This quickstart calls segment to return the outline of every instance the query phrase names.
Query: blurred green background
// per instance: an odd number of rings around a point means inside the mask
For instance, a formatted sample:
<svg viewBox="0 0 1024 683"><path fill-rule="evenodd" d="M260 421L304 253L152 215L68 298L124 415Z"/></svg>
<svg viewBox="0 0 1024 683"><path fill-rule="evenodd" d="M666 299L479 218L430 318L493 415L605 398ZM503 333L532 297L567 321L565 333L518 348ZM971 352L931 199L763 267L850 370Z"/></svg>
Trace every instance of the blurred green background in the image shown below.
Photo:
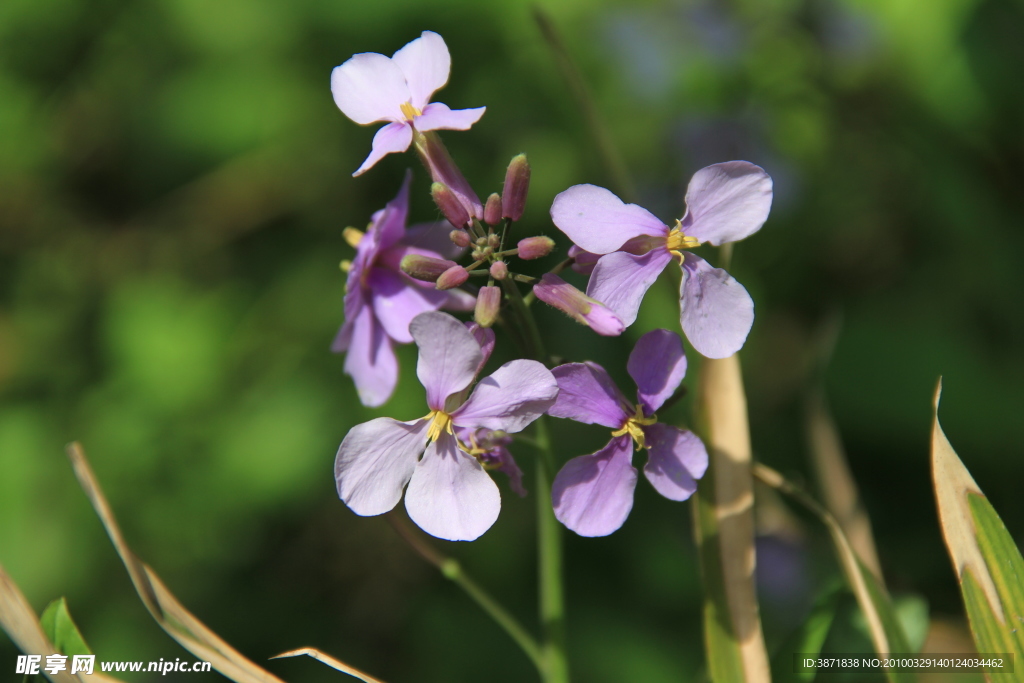
<svg viewBox="0 0 1024 683"><path fill-rule="evenodd" d="M409 420L425 412L411 348L402 349L402 386L384 410L364 410L329 343L342 318L344 226L361 226L394 194L406 167L414 167L413 220L435 220L426 174L412 155L391 155L360 179L349 176L369 151L374 128L358 128L335 109L329 90L329 71L357 51L393 52L428 28L444 36L454 59L450 84L436 99L456 108L489 107L471 132L444 134L449 148L481 196L499 189L509 157L525 150L533 165L533 184L521 234L558 234L546 215L554 194L575 183L611 183L525 2L273 0L5 0L0 3L0 560L39 610L61 594L102 661L189 657L150 621L70 471L62 446L82 441L134 548L201 619L257 662L296 646L316 646L389 681L533 681L529 662L464 596L405 546L383 519L356 518L336 497L332 475L334 452L349 426L380 414ZM732 271L756 299L758 318L743 354L756 456L797 479L810 479L800 410L823 320L843 320L826 381L828 395L875 528L886 576L921 640L928 626L962 644L962 605L938 529L928 467L931 391L944 374L943 422L950 439L1019 542L1023 540L1024 286L1021 187L1024 180L1024 4L1018 0L541 0L579 64L637 188L637 201L668 221L681 215L685 183L703 165L741 157L763 166L776 180L775 203L766 228L736 248ZM609 539L566 538L570 653L578 681L683 681L700 674L700 588L687 506L661 499L641 480L632 516ZM761 589L769 648L781 642L837 572L820 527L802 516L763 528ZM505 506L497 525L475 544L442 544L531 627L535 625L533 499L520 500L501 482ZM539 312L557 354L605 363L626 389L625 358L633 341L649 328L677 326L674 294L666 283L651 290L637 324L620 339L599 338L552 311ZM603 429L556 425L561 460L594 450L608 438ZM288 681L335 681L341 678L312 660L267 664ZM16 649L0 635L0 671L13 666ZM686 404L661 417L686 422Z"/></svg>

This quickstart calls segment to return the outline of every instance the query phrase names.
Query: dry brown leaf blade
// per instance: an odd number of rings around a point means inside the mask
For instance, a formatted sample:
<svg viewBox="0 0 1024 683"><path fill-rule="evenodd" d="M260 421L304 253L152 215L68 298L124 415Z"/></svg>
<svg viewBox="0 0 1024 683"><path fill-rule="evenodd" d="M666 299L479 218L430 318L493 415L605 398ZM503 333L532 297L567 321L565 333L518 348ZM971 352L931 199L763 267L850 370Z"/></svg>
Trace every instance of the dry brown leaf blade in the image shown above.
<svg viewBox="0 0 1024 683"><path fill-rule="evenodd" d="M306 647L282 653L271 658L275 659L302 656L309 656L337 670L350 675L361 680L365 683L384 683L383 681L358 670L315 648Z"/></svg>

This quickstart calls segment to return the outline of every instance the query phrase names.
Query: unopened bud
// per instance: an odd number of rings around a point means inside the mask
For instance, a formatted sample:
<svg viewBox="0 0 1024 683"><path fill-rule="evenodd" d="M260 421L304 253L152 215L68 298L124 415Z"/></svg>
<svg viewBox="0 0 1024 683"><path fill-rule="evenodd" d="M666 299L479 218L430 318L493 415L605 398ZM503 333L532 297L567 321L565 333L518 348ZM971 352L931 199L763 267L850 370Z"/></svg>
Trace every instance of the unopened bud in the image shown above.
<svg viewBox="0 0 1024 683"><path fill-rule="evenodd" d="M409 276L415 279L428 282L437 282L440 276L457 264L452 261L415 254L408 254L400 261L400 269Z"/></svg>
<svg viewBox="0 0 1024 683"><path fill-rule="evenodd" d="M496 286L485 286L480 288L476 301L474 316L475 322L482 327L486 328L491 326L495 322L500 308L501 300L501 289Z"/></svg>
<svg viewBox="0 0 1024 683"><path fill-rule="evenodd" d="M502 201L500 196L496 193L492 193L486 201L484 208L484 221L490 225L496 225L502 221Z"/></svg>
<svg viewBox="0 0 1024 683"><path fill-rule="evenodd" d="M508 275L508 268L504 261L495 261L490 267L489 272L491 277L496 280L504 280Z"/></svg>
<svg viewBox="0 0 1024 683"><path fill-rule="evenodd" d="M501 244L501 240L499 236L493 233L488 235L487 240L487 246L495 250L500 248Z"/></svg>
<svg viewBox="0 0 1024 683"><path fill-rule="evenodd" d="M512 159L507 170L502 193L502 217L517 221L522 215L525 205L530 179L530 168L525 154L519 154Z"/></svg>
<svg viewBox="0 0 1024 683"><path fill-rule="evenodd" d="M534 286L533 291L537 298L565 313L578 322L588 326L599 334L606 336L616 336L624 332L625 326L617 315L600 302L592 298L555 275L548 273L543 275L539 283Z"/></svg>
<svg viewBox="0 0 1024 683"><path fill-rule="evenodd" d="M463 266L454 265L443 272L436 280L436 288L440 290L447 290L461 285L466 282L469 276L468 272Z"/></svg>
<svg viewBox="0 0 1024 683"><path fill-rule="evenodd" d="M518 255L521 259L530 260L544 257L551 253L556 243L551 238L544 236L536 236L520 240L518 244Z"/></svg>
<svg viewBox="0 0 1024 683"><path fill-rule="evenodd" d="M464 230L461 229L451 230L449 234L450 240L457 246L463 249L468 247L471 241L469 234Z"/></svg>
<svg viewBox="0 0 1024 683"><path fill-rule="evenodd" d="M574 244L570 248L567 255L573 259L572 270L583 275L588 275L592 273L597 263L601 256L584 250Z"/></svg>
<svg viewBox="0 0 1024 683"><path fill-rule="evenodd" d="M462 202L444 183L436 182L431 185L431 194L436 204L448 221L454 226L458 228L465 228L470 222L470 215Z"/></svg>

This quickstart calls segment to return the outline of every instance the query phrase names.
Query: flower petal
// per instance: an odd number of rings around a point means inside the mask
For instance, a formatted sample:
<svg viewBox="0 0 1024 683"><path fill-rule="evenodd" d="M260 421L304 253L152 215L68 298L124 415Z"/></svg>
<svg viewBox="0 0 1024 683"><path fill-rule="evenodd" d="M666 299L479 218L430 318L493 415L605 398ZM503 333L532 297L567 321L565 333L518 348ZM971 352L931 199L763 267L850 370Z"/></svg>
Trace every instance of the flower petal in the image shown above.
<svg viewBox="0 0 1024 683"><path fill-rule="evenodd" d="M416 467L406 494L406 508L411 519L426 532L436 537L452 541L476 539L494 524L500 511L500 494L496 485L476 460L459 449L455 437L445 433L436 441L428 445L425 454Z"/></svg>
<svg viewBox="0 0 1024 683"><path fill-rule="evenodd" d="M554 479L552 487L552 501L556 518L579 535L590 537L605 536L620 528L628 516L633 504L633 496L637 479L637 470L631 465L632 441L628 436L614 438L601 450L593 454L574 458L568 461Z"/></svg>
<svg viewBox="0 0 1024 683"><path fill-rule="evenodd" d="M409 226L402 241L405 245L435 253L440 258L451 260L457 260L466 250L454 244L449 237L450 232L455 229L446 219L427 223L419 223Z"/></svg>
<svg viewBox="0 0 1024 683"><path fill-rule="evenodd" d="M599 301L585 294L555 274L547 273L534 285L533 292L538 299L565 313L578 322L588 326L597 333L606 336L616 336L624 332L625 326L620 318L609 308Z"/></svg>
<svg viewBox="0 0 1024 683"><path fill-rule="evenodd" d="M482 359L480 345L464 324L448 314L437 312L427 312L415 317L409 327L409 331L419 347L419 357L417 367L417 376L426 390L428 406L433 410L444 409L447 397L466 388L473 379Z"/></svg>
<svg viewBox="0 0 1024 683"><path fill-rule="evenodd" d="M502 472L507 475L510 489L520 497L526 497L527 491L522 484L523 473L518 466L511 453L505 446L499 446L489 451L500 464L495 470Z"/></svg>
<svg viewBox="0 0 1024 683"><path fill-rule="evenodd" d="M555 402L547 412L554 417L571 419L586 424L598 424L614 429L620 428L632 413L627 400L604 369L594 362L564 364L555 368L551 371L558 384L559 392Z"/></svg>
<svg viewBox="0 0 1024 683"><path fill-rule="evenodd" d="M686 500L696 491L697 485L696 480L703 476L708 466L708 456L705 446L699 438L691 432L668 425L657 423L644 428L649 456L648 461L644 468L644 474L658 492L668 499L679 501Z"/></svg>
<svg viewBox="0 0 1024 683"><path fill-rule="evenodd" d="M439 34L429 31L424 31L419 38L415 39L393 54L392 61L403 71L411 96L411 105L422 110L429 101L433 93L447 83L450 71L451 59L448 49L443 39Z"/></svg>
<svg viewBox="0 0 1024 683"><path fill-rule="evenodd" d="M620 248L627 240L641 235L660 236L668 235L669 230L661 221L645 209L634 204L627 204L607 189L588 184L574 186L558 194L554 200L550 211L552 220L575 244L587 251L599 254L607 254Z"/></svg>
<svg viewBox="0 0 1024 683"><path fill-rule="evenodd" d="M364 306L353 322L343 371L353 378L361 403L369 407L377 407L384 404L390 397L397 383L398 377L398 364L390 339L376 319L372 307Z"/></svg>
<svg viewBox="0 0 1024 683"><path fill-rule="evenodd" d="M672 259L672 255L665 249L658 248L640 256L624 252L615 252L602 256L595 267L588 284L587 295L601 302L616 313L626 327L635 322L641 302L646 292Z"/></svg>
<svg viewBox="0 0 1024 683"><path fill-rule="evenodd" d="M593 271L595 266L601 255L595 254L582 249L578 246L574 244L568 249L568 256L573 259L572 270L583 275L590 275Z"/></svg>
<svg viewBox="0 0 1024 683"><path fill-rule="evenodd" d="M477 371L477 375L489 359L494 349L496 337L492 328L485 328L474 322L467 322L465 324L479 344L482 355L482 361Z"/></svg>
<svg viewBox="0 0 1024 683"><path fill-rule="evenodd" d="M357 514L363 516L378 515L393 509L400 499L404 486L408 483L426 443L429 421L423 419L408 423L382 417L353 427L343 440L336 456L335 475L339 497Z"/></svg>
<svg viewBox="0 0 1024 683"><path fill-rule="evenodd" d="M554 402L558 392L558 384L550 371L537 361L522 359L509 362L479 382L466 402L452 414L453 425L468 428L485 428L513 433L520 431L549 409Z"/></svg>
<svg viewBox="0 0 1024 683"><path fill-rule="evenodd" d="M771 177L760 167L745 161L731 161L706 167L694 174L688 186L686 196L687 213L682 220L683 232L715 246L740 240L759 230L767 219L773 198L773 183Z"/></svg>
<svg viewBox="0 0 1024 683"><path fill-rule="evenodd" d="M387 125L378 130L373 139L371 153L352 176L356 177L364 173L377 163L380 159L390 153L405 152L411 144L413 131L409 124L402 122L395 122Z"/></svg>
<svg viewBox="0 0 1024 683"><path fill-rule="evenodd" d="M481 118L487 107L453 110L443 103L432 103L425 108L422 115L415 118L413 124L418 131L423 132L435 130L468 130Z"/></svg>
<svg viewBox="0 0 1024 683"><path fill-rule="evenodd" d="M684 377L687 369L687 361L679 335L664 329L656 329L642 336L635 345L628 361L627 370L638 386L637 396L647 415L654 414L676 390Z"/></svg>
<svg viewBox="0 0 1024 683"><path fill-rule="evenodd" d="M378 246L375 260L383 256L383 251L391 249L405 236L409 202L409 193L412 177L411 169L407 169L401 186L395 197L387 203L383 210L375 213L373 217L373 222L367 233L360 242L359 247L367 239L367 235L374 235Z"/></svg>
<svg viewBox="0 0 1024 683"><path fill-rule="evenodd" d="M371 299L376 317L389 336L398 343L408 343L414 341L408 328L413 318L424 312L438 310L447 300L447 293L433 289L422 288L411 284L408 280L397 273L381 268L374 268L369 275L368 284L371 290Z"/></svg>
<svg viewBox="0 0 1024 683"><path fill-rule="evenodd" d="M692 346L700 353L709 358L724 358L736 353L741 349L752 326L754 317L753 301L743 286L722 269L714 268L704 260L690 253L686 253L682 271L682 279L680 289L680 320L682 328Z"/></svg>
<svg viewBox="0 0 1024 683"><path fill-rule="evenodd" d="M402 69L388 57L375 53L361 53L354 56L333 70L331 76L331 88L335 103L346 116L358 124L367 124L382 120L403 121L400 105L410 100L411 94Z"/></svg>

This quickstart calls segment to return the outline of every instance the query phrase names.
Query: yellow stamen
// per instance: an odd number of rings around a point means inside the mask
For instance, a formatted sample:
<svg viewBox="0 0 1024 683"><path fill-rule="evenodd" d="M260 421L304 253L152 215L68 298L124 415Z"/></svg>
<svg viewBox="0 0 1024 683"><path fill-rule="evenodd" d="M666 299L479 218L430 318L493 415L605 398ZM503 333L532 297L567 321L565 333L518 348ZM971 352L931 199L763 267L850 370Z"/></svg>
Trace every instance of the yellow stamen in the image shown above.
<svg viewBox="0 0 1024 683"><path fill-rule="evenodd" d="M695 237L685 235L682 231L681 221L677 219L667 238L666 247L681 263L684 257L680 250L696 248L700 245L700 241Z"/></svg>
<svg viewBox="0 0 1024 683"><path fill-rule="evenodd" d="M422 111L415 107L409 102L405 102L400 105L401 112L407 121L412 121L414 118L422 115Z"/></svg>
<svg viewBox="0 0 1024 683"><path fill-rule="evenodd" d="M435 441L445 432L449 434L453 434L453 429L451 419L451 415L441 410L433 410L424 418L431 420L427 435L430 441Z"/></svg>
<svg viewBox="0 0 1024 683"><path fill-rule="evenodd" d="M356 248L360 243L364 236L363 232L353 227L346 227L343 231L343 238L351 247Z"/></svg>
<svg viewBox="0 0 1024 683"><path fill-rule="evenodd" d="M352 260L345 259L340 262L339 266L341 271L347 273L351 270L352 266Z"/></svg>
<svg viewBox="0 0 1024 683"><path fill-rule="evenodd" d="M638 451L645 447L645 435L642 428L657 423L657 416L645 417L641 405L635 405L635 414L626 421L620 429L612 432L612 436L616 437L624 435L628 433L636 444L635 450Z"/></svg>

